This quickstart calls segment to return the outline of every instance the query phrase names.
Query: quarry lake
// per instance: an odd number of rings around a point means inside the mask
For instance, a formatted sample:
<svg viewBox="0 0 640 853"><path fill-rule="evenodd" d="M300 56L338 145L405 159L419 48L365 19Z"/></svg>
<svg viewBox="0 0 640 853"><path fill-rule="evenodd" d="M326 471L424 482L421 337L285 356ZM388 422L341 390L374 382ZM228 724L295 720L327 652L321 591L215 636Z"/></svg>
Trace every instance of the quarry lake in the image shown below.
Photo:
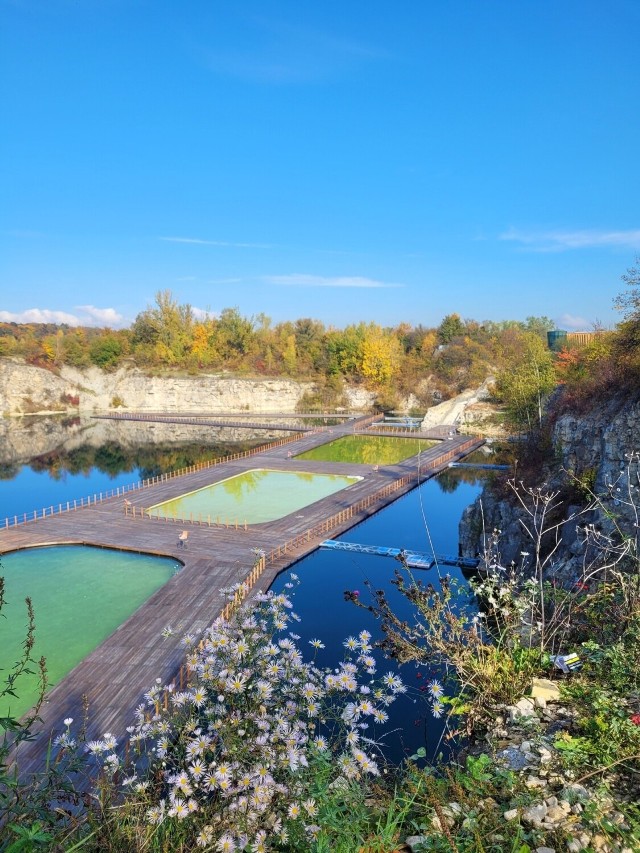
<svg viewBox="0 0 640 853"><path fill-rule="evenodd" d="M240 443L208 440L144 443L132 443L130 434L119 441L117 433L111 432L107 442L77 443L72 447L52 446L30 459L0 459L3 477L0 481L0 519L123 486L145 478L266 443L264 437L247 437ZM336 665L344 639L364 629L371 632L375 641L380 638L379 625L369 612L345 600L344 592L357 590L362 603L367 601L367 581L373 589L385 589L397 612L408 617L411 608L391 583L398 562L388 558L350 552L318 549L278 576L272 587L280 592L295 574L300 580L293 603L302 620L298 629L301 647L312 651L307 641L319 637L326 647L315 658L320 665ZM450 469L426 482L339 537L343 541L441 554L457 554L458 526L463 509L473 501L491 473L480 469ZM389 722L372 735L384 737L390 757L398 758L426 745L428 757L446 750L441 723L430 716L423 689L429 679L444 675L423 665L403 667L402 673L409 689L392 710ZM464 580L461 568L446 566L416 573L424 582L436 582L439 571ZM381 672L395 668L377 652Z"/></svg>

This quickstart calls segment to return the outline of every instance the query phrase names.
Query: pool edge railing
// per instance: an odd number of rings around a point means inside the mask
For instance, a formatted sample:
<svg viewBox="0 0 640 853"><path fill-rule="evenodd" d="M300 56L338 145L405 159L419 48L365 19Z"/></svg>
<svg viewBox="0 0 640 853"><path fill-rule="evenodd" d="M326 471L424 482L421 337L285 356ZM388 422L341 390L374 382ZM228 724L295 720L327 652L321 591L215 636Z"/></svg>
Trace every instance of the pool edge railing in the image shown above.
<svg viewBox="0 0 640 853"><path fill-rule="evenodd" d="M443 469L455 457L466 453L478 443L478 438L472 437L465 442L437 459L427 462L418 470L395 480L360 501L317 524L268 552L262 551L257 552L258 559L245 579L239 583L234 595L221 610L217 617L228 621L236 610L249 594L266 569L267 565L271 566L286 555L294 556L299 547L317 539L322 539L327 532L341 526L372 506L413 483L419 485L425 469ZM177 679L181 690L188 683L190 675L190 669L187 663L183 663L177 673ZM201 639L197 647L202 648L205 640Z"/></svg>
<svg viewBox="0 0 640 853"><path fill-rule="evenodd" d="M291 435L248 450L200 463L133 483L71 501L64 502L27 513L17 514L5 517L4 523L0 524L0 530L37 522L49 517L81 509L85 509L105 501L120 497L125 498L131 493L183 476L249 457L253 455L283 446L299 439L300 435ZM325 428L319 428L313 432L324 432Z"/></svg>
<svg viewBox="0 0 640 853"><path fill-rule="evenodd" d="M338 513L334 517L340 517L340 523L360 511L408 484L411 480L418 479L427 470L435 470L445 466L455 458L465 454L478 443L479 439L475 437L471 437L463 443L432 460L421 463L420 469L416 472L405 476L388 484L381 489ZM149 513L149 508L139 507L125 503L124 513L134 518L173 524L186 524L247 532L252 529L251 525L245 520L225 518L223 522L219 516L213 520L210 514L204 517L199 512L195 518L192 512L189 517L169 516ZM331 521L332 517L299 535L300 540L310 541L308 533L316 528L323 527ZM331 526L321 531L327 532Z"/></svg>

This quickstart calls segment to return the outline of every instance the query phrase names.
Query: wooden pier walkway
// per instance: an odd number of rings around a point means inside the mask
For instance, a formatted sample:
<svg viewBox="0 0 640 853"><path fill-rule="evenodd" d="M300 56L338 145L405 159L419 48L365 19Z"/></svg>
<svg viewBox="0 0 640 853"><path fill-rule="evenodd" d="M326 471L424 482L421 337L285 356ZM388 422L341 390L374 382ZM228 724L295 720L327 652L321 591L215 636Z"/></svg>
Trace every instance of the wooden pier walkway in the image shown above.
<svg viewBox="0 0 640 853"><path fill-rule="evenodd" d="M299 420L311 419L318 420L333 420L340 421L353 420L363 415L352 412L297 412L265 411L259 413L261 418L280 420L294 419ZM208 418L212 419L253 421L256 417L256 412L238 411L215 411L205 412L201 411L182 411L174 415L178 417L198 419ZM106 418L116 420L142 420L153 421L159 418L175 416L170 412L164 411L155 411L135 412L123 411L115 412L110 410L96 413L91 417L100 418Z"/></svg>
<svg viewBox="0 0 640 853"><path fill-rule="evenodd" d="M305 432L319 429L313 426L291 425L272 422L271 423L252 421L241 419L222 419L218 417L193 416L162 414L139 414L129 413L122 415L113 413L91 416L95 419L161 423L218 427L258 430Z"/></svg>
<svg viewBox="0 0 640 853"><path fill-rule="evenodd" d="M36 740L20 745L19 764L22 773L40 768L51 731L60 733L64 718L82 719L83 695L89 702L88 739L100 738L106 731L122 737L143 694L158 679L167 684L175 679L185 656L178 636L162 640L161 631L168 625L199 636L228 603L220 590L249 577L254 590L266 590L279 572L318 547L321 541L347 530L484 443L481 439L457 435L396 465L381 467L294 459L297 454L362 428L372 418L363 418L295 439L285 439L257 452L248 452L210 466L201 465L180 476L164 476L126 493L126 506L122 494L102 499L76 509L32 518L0 529L0 553L33 546L53 544L90 544L174 557L184 564L182 569L139 608L119 628L51 690L41 713L43 721ZM237 527L156 520L144 515L143 508L256 467L323 473L356 474L362 478L353 485L281 519L266 523ZM188 547L182 548L177 536L188 527ZM266 554L254 570L256 549Z"/></svg>

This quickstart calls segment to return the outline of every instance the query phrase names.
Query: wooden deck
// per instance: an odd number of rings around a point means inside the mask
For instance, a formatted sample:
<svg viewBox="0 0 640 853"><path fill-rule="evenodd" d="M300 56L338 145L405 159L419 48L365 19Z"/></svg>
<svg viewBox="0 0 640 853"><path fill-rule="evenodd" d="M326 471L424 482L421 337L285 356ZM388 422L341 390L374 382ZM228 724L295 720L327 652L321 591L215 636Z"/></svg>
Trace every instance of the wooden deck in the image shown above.
<svg viewBox="0 0 640 853"><path fill-rule="evenodd" d="M484 443L468 436L456 436L396 465L377 468L364 465L296 460L293 455L355 431L361 424L349 422L258 453L154 484L127 494L128 506L121 497L108 498L92 505L0 530L0 553L38 545L76 543L118 548L174 557L184 563L183 569L159 590L51 691L41 713L43 720L38 738L20 746L19 764L23 772L38 768L43 758L46 742L52 731L61 732L63 718L81 719L83 695L89 702L88 738L98 738L108 731L122 738L145 691L159 678L166 684L175 679L184 658L179 636L163 640L160 632L168 625L199 635L227 604L220 590L246 578L255 563L254 549L262 549L266 554L259 579L252 590L266 590L280 571L318 547L330 535L337 536ZM362 478L351 486L277 521L240 527L154 520L142 513L143 508L255 467L325 473L356 474ZM179 546L178 536L182 529L190 530L186 549Z"/></svg>

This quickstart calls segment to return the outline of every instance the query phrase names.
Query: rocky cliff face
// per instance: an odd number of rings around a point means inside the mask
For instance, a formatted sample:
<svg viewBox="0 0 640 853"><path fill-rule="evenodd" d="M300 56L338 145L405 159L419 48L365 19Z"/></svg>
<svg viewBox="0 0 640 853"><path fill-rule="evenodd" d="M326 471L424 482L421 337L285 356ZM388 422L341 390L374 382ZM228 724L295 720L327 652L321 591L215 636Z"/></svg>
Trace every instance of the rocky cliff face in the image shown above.
<svg viewBox="0 0 640 853"><path fill-rule="evenodd" d="M524 484L530 487L541 487L543 492L559 492L554 522L569 519L561 529L562 538L548 571L548 575L567 580L580 576L585 558L590 559L583 531L585 525L590 524L604 536L615 534L616 524L625 535L636 537L638 532L637 508L640 504L640 398L605 400L598 409L584 415L564 415L557 420L553 432L553 445L557 459L541 475L539 482ZM522 524L528 520L526 514L515 498L487 487L473 505L466 510L460 523L460 537L463 553L468 556L483 552L487 534L496 529L500 530L500 552L503 565L521 562L521 553L531 551L532 542ZM589 487L599 498L598 505L588 510L588 494L585 487Z"/></svg>
<svg viewBox="0 0 640 853"><path fill-rule="evenodd" d="M124 367L110 374L93 367L82 370L63 366L58 374L11 359L0 359L0 410L3 415L11 415L73 411L87 414L119 407L153 411L183 411L188 410L212 412L248 410L257 413L271 411L294 412L305 391L313 390L313 384L284 379L246 379L200 374L196 376L148 376L138 368Z"/></svg>

